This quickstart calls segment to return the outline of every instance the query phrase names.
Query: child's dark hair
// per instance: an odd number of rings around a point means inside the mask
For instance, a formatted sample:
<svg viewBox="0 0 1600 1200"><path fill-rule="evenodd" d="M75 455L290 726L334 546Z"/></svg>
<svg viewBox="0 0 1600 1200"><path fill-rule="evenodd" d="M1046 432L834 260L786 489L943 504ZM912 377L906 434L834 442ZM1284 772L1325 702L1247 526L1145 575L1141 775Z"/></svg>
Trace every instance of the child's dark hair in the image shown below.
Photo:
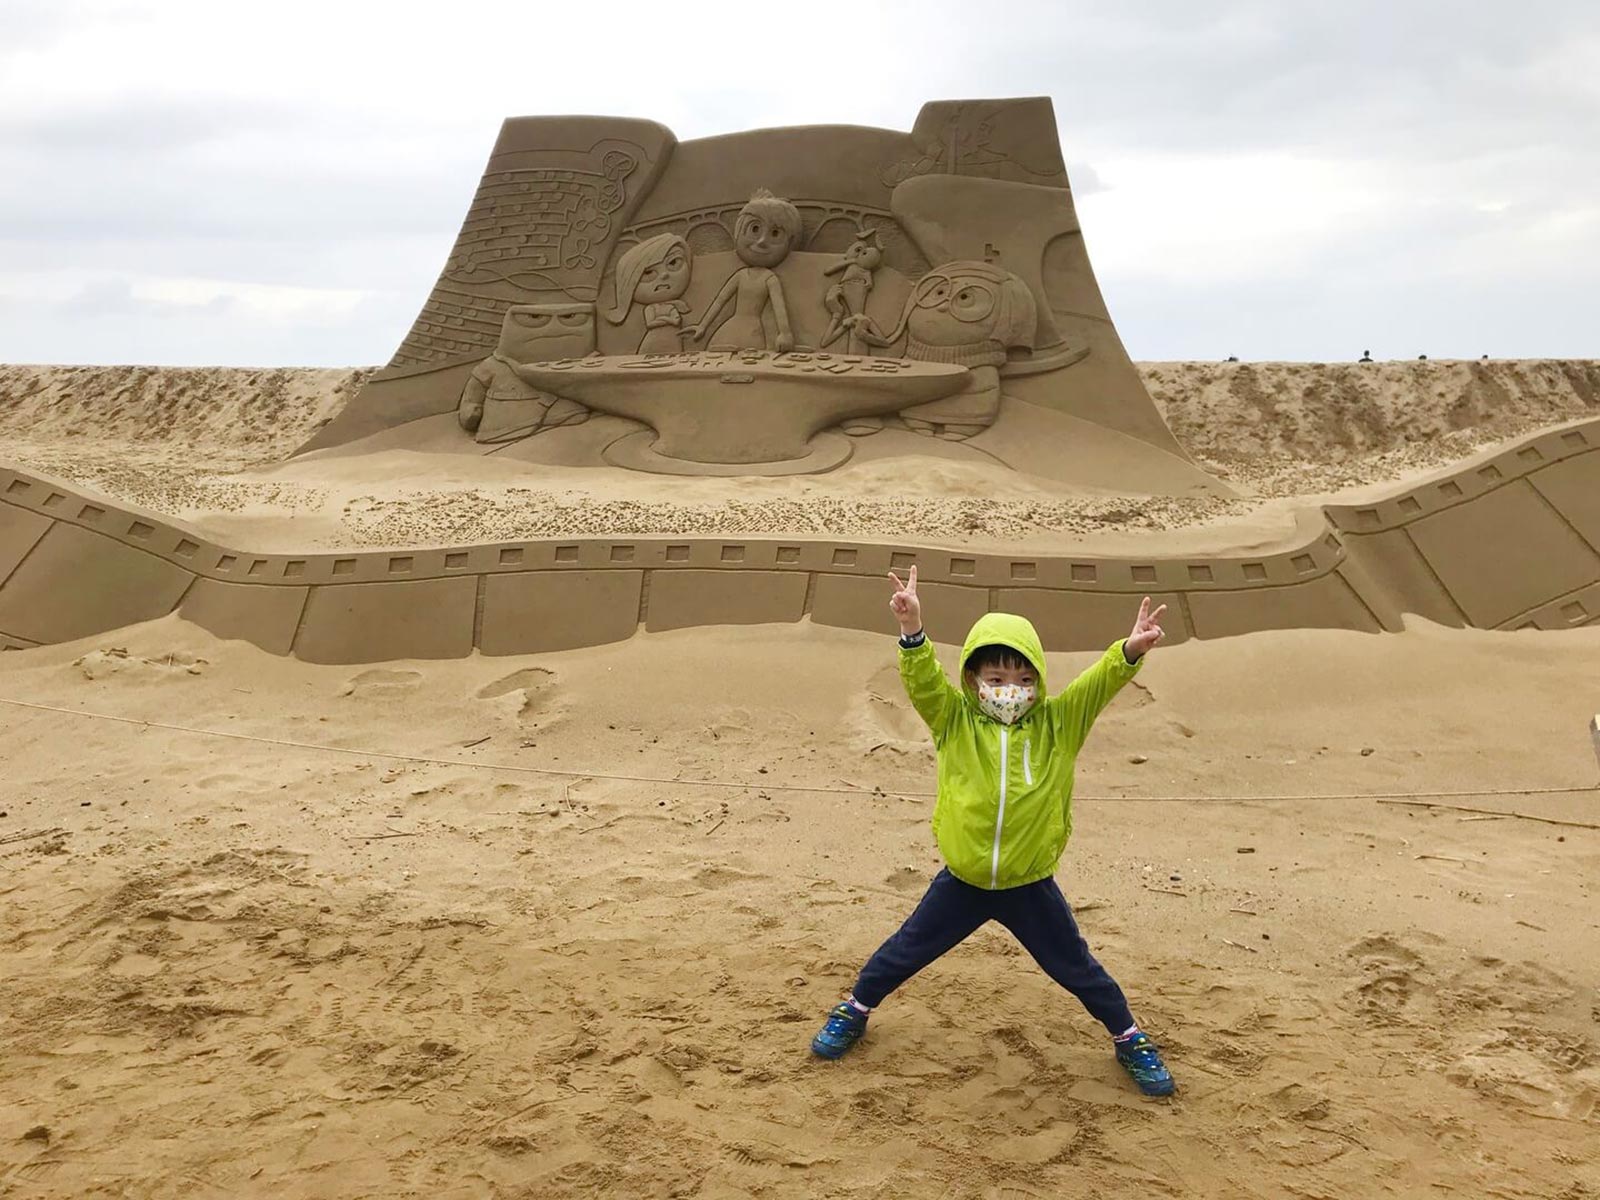
<svg viewBox="0 0 1600 1200"><path fill-rule="evenodd" d="M1017 670L1025 669L1036 670L1033 665L1026 657L1013 647L1001 644L987 644L978 647L969 655L964 664L964 670L976 673L991 667L999 667Z"/></svg>

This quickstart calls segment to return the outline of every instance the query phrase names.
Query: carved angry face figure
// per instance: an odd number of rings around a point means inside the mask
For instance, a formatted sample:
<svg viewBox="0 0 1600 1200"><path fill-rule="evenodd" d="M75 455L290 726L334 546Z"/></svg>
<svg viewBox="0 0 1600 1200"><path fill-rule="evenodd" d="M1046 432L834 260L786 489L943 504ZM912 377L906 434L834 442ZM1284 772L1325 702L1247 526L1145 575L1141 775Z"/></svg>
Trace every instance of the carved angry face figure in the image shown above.
<svg viewBox="0 0 1600 1200"><path fill-rule="evenodd" d="M672 246L659 263L644 267L634 291L634 299L640 303L650 303L680 299L689 286L691 269L687 244L679 244Z"/></svg>
<svg viewBox="0 0 1600 1200"><path fill-rule="evenodd" d="M953 347L992 342L1002 347L1031 347L1038 317L1035 302L1025 282L1016 275L984 262L950 262L926 274L915 286L907 311L907 328L913 341L929 346Z"/></svg>
<svg viewBox="0 0 1600 1200"><path fill-rule="evenodd" d="M585 357L596 349L593 305L562 303L542 304L514 305L505 314L496 354L514 362L526 363Z"/></svg>

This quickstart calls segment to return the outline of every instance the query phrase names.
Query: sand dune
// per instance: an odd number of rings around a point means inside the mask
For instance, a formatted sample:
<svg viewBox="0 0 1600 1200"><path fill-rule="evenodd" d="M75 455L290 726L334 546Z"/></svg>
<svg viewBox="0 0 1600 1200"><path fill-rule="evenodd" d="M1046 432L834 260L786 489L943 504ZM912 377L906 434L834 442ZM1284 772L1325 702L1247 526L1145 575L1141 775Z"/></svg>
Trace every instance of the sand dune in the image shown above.
<svg viewBox="0 0 1600 1200"><path fill-rule="evenodd" d="M955 459L925 456L939 448L914 437L828 475L755 480L677 479L525 461L517 455L538 455L538 438L509 454L465 453L452 417L437 417L439 454L419 454L411 447L283 462L359 388L365 371L0 366L0 458L195 524L221 539L265 552L319 547L443 544L459 540L464 523L492 538L616 533L781 533L917 539L953 535L964 544L1028 543L1042 549L1082 545L1085 538L1194 529L1237 529L1222 540L1280 538L1292 529L1294 511L1354 488L1392 483L1457 461L1474 450L1552 423L1600 412L1600 366L1592 362L1424 363L1362 364L1146 364L1143 375L1175 431L1200 464L1237 487L1239 499L1129 496L993 472Z"/></svg>

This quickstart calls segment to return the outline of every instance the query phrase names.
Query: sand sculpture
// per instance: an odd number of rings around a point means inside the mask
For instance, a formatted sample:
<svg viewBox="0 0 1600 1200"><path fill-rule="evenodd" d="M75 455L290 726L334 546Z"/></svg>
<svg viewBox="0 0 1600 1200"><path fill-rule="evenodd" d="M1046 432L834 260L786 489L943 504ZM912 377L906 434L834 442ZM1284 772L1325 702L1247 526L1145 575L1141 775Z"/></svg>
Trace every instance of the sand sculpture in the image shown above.
<svg viewBox="0 0 1600 1200"><path fill-rule="evenodd" d="M563 459L678 474L789 474L834 469L853 455L851 442L889 430L972 444L972 459L1070 478L1070 462L1051 459L1048 447L1108 434L1104 452L1159 465L1173 491L1225 491L1188 462L1154 409L1110 321L1084 247L1048 99L930 102L909 133L843 126L770 129L682 143L649 121L596 118L517 118L506 122L438 283L391 361L306 449L324 449L456 409L465 433L491 446L535 436L557 439L591 413L608 415L611 440ZM544 336L528 322L544 313L564 324Z"/></svg>
<svg viewBox="0 0 1600 1200"><path fill-rule="evenodd" d="M1048 100L929 103L909 133L851 127L782 128L681 143L651 122L598 118L523 118L507 121L441 277L393 359L302 449L326 457L423 450L466 457L501 452L503 469L622 468L668 475L778 476L844 468L854 458L916 471L930 458L1125 496L1228 493L1183 454L1128 359L1099 294L1079 230ZM1252 536L1125 556L966 547L960 530L924 546L813 537L596 536L296 554L257 553L32 473L0 469L0 650L67 641L176 611L217 634L322 663L540 652L623 640L642 628L795 621L881 631L884 572L916 565L937 614L933 638L959 637L979 614L999 608L1030 617L1050 650L1098 648L1122 631L1143 593L1168 606L1171 641L1294 627L1397 631L1407 613L1457 627L1564 629L1600 621L1600 420L1549 430L1381 499L1302 512L1294 536L1266 546Z"/></svg>
<svg viewBox="0 0 1600 1200"><path fill-rule="evenodd" d="M798 621L882 632L884 572L918 566L935 640L959 640L978 615L996 609L1028 615L1050 651L1096 649L1124 631L1129 610L1144 593L1169 606L1164 626L1172 643L1290 627L1398 632L1407 613L1454 627L1561 630L1600 622L1600 420L1592 419L1535 434L1378 500L1303 512L1295 537L1272 548L1135 557L984 552L818 538L670 536L554 539L376 551L258 554L226 546L176 522L95 499L39 476L0 467L0 650L67 641L176 612L214 633L312 661L341 663L533 653L622 641L635 633L703 625Z"/></svg>

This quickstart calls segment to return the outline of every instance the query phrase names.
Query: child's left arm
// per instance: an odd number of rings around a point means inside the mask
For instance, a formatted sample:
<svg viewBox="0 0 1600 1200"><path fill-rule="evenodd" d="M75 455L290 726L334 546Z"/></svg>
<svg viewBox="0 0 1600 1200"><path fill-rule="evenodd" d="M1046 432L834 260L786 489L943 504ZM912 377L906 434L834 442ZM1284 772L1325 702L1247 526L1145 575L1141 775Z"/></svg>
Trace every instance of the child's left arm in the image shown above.
<svg viewBox="0 0 1600 1200"><path fill-rule="evenodd" d="M1134 677L1145 654L1165 636L1159 621L1167 606L1161 605L1151 612L1149 596L1143 599L1133 628L1128 637L1112 644L1097 663L1084 671L1061 693L1048 701L1062 722L1074 751L1080 748L1095 720L1125 683Z"/></svg>

